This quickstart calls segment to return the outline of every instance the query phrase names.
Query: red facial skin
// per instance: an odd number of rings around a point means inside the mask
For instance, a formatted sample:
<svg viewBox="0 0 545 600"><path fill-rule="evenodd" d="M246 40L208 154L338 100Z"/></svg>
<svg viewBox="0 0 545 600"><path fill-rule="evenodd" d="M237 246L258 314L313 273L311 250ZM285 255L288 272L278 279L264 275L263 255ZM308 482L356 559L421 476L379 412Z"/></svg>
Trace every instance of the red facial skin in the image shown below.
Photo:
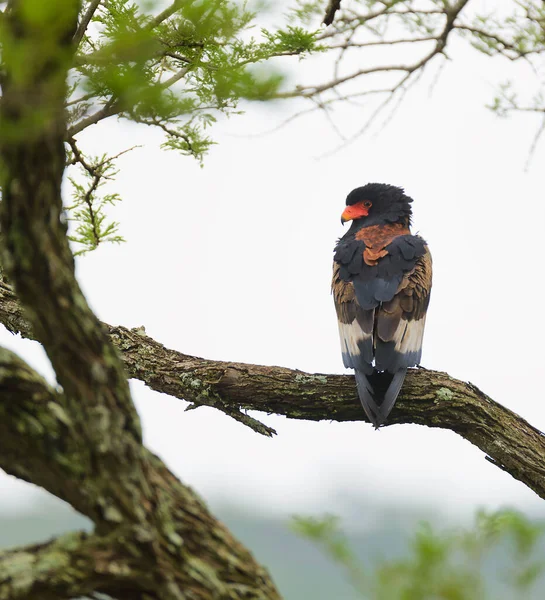
<svg viewBox="0 0 545 600"><path fill-rule="evenodd" d="M370 206L370 203L364 202L359 202L351 206L347 206L341 217L341 222L344 223L348 221L357 219L368 215ZM365 206L365 204L369 204L369 206Z"/></svg>

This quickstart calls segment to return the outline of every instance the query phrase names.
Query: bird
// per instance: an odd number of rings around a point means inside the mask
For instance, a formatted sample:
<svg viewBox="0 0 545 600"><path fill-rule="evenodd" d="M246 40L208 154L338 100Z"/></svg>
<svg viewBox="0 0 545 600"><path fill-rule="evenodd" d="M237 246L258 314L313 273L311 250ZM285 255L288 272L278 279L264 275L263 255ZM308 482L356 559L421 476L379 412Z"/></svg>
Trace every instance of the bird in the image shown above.
<svg viewBox="0 0 545 600"><path fill-rule="evenodd" d="M381 183L369 183L351 191L346 198L346 207L341 217L341 223L352 222L349 230L338 240L334 251L332 291L337 317L343 362L346 368L354 369L359 399L368 418L376 429L385 424L400 392L408 368L420 365L424 330L432 283L432 258L427 244L421 236L411 234L412 198L406 195L403 188Z"/></svg>

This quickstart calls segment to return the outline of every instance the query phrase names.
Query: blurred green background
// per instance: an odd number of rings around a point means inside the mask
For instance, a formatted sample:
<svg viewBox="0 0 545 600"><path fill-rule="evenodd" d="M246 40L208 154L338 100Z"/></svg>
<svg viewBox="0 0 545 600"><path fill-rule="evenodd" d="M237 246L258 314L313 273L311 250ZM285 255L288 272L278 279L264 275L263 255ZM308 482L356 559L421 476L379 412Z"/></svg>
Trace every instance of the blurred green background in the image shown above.
<svg viewBox="0 0 545 600"><path fill-rule="evenodd" d="M319 541L310 541L303 535L294 533L292 516L262 512L255 506L237 506L216 500L210 507L270 570L283 596L288 600L355 600L363 598L406 598L411 600L424 597L421 590L399 596L393 592L359 592L352 586L346 565L327 555ZM357 565L364 572L378 577L381 569L386 572L379 576L388 578L404 569L403 560L412 565L417 563L416 553L420 555L425 568L417 575L421 580L432 577L425 566L436 560L442 561L441 552L459 554L449 558L457 568L465 560L459 550L442 541L440 532L436 538L427 534L415 539L415 532L422 531L422 522L429 522L436 533L462 526L474 531L471 519L455 518L431 512L423 506L385 507L363 499L352 500L350 511L340 519L340 525L346 535L344 542L352 548ZM40 493L38 502L15 506L0 506L0 548L42 541L64 532L79 529L90 529L91 524L64 503L50 496ZM518 598L537 600L545 597L545 582L542 576L541 557L545 557L545 544L540 529L536 547L531 550L531 565L539 563L536 573L532 573L536 583L526 589L508 584L506 577L513 565L512 550L506 540L495 541L491 552L486 555L478 569L486 586L486 597L476 592L460 592L449 588L444 594L427 598L464 599L469 598L503 600ZM462 586L463 570L457 571L451 567L448 574L442 565L439 578L455 577L457 588ZM540 523L537 514L529 517L527 523Z"/></svg>

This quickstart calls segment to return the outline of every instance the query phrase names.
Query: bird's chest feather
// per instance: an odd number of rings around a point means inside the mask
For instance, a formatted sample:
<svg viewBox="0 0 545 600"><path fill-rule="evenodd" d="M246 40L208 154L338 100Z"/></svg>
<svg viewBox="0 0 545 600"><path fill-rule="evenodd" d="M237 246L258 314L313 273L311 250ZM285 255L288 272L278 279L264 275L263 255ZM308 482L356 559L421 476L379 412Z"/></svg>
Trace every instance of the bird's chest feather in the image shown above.
<svg viewBox="0 0 545 600"><path fill-rule="evenodd" d="M361 276L365 279L372 279L378 276L384 276L410 269L413 265L404 264L403 258L414 258L414 254L409 256L412 252L411 248L413 240L421 239L411 235L407 226L399 223L391 224L375 225L362 228L354 232L350 232L339 240L335 249L334 261L340 266L339 275L342 280L351 282L354 276ZM404 257L400 255L400 250L407 250L401 254L410 254ZM396 256L391 256L393 251Z"/></svg>
<svg viewBox="0 0 545 600"><path fill-rule="evenodd" d="M340 281L354 286L355 295L361 307L367 310L375 307L378 303L390 301L395 294L405 274L413 270L419 257L424 255L426 246L424 240L418 236L411 235L406 224L392 224L374 225L349 232L345 237L340 239L335 250L334 261L338 268L336 275L337 284L333 286L337 296L340 291Z"/></svg>
<svg viewBox="0 0 545 600"><path fill-rule="evenodd" d="M365 263L370 266L375 266L380 258L382 258L388 254L386 247L395 239L400 236L410 234L408 227L397 222L396 224L378 225L362 228L355 235L356 240L361 241L365 244L365 248L363 252L363 259Z"/></svg>

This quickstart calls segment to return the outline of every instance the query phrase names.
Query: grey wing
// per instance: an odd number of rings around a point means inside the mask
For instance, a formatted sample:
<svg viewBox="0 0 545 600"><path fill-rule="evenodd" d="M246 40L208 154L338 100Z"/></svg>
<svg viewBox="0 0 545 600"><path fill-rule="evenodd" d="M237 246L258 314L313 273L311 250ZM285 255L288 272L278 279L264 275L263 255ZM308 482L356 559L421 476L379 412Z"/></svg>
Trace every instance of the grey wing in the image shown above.
<svg viewBox="0 0 545 600"><path fill-rule="evenodd" d="M426 315L432 284L432 262L430 253L426 245L424 255L418 258L414 268L404 276L395 295L390 301L382 303L377 310L377 316L375 347L376 368L393 373L400 369L414 366L420 363Z"/></svg>
<svg viewBox="0 0 545 600"><path fill-rule="evenodd" d="M339 275L339 265L334 262L332 289L337 316L340 337L343 362L345 367L359 370L369 374L373 372L374 347L373 340L375 309L362 309L356 298L353 284L342 280Z"/></svg>

